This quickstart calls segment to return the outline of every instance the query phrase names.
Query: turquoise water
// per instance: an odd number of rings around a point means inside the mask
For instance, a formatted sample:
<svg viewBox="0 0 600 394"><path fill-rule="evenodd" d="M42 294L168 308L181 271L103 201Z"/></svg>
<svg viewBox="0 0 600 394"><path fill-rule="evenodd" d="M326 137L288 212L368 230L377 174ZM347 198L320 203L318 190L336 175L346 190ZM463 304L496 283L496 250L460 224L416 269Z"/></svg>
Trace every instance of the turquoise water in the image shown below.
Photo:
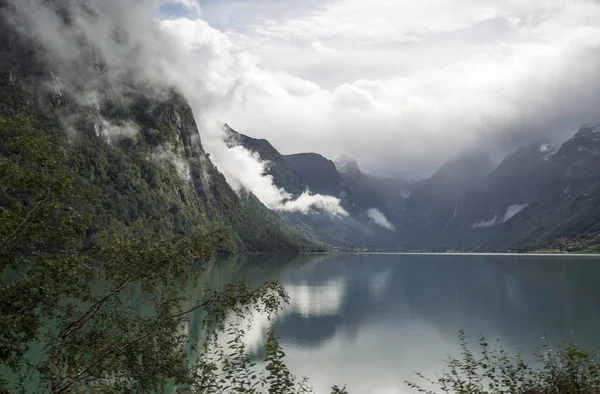
<svg viewBox="0 0 600 394"><path fill-rule="evenodd" d="M293 256L264 255L209 264L199 285L183 286L180 290L195 296L201 295L206 281L211 287L222 288L232 280L245 279L252 285L259 285L269 280L282 280L292 300L275 319L275 328L287 355L286 361L291 370L300 377L306 376L319 393L327 393L332 384L347 385L350 394L398 394L411 393L404 381L416 381L415 372L430 373L443 371L445 357L459 354L457 335L463 329L475 342L480 332L490 339L501 339L509 351L529 350L542 344L544 334L550 341L558 342L572 335L587 348L600 348L600 258L596 256L460 255L340 254ZM267 317L256 314L242 322L250 325L245 340L248 347L259 359L269 325ZM192 341L203 342L202 311L191 314L187 329ZM142 301L138 289L134 288L130 295L134 306L142 313L147 306ZM28 385L32 392L38 392L35 377Z"/></svg>
<svg viewBox="0 0 600 394"><path fill-rule="evenodd" d="M297 375L310 377L312 383L320 392L334 384L347 384L351 393L409 393L404 380L415 380L415 372L442 371L446 354L458 354L457 333L462 329L475 341L479 332L489 338L502 340L509 350L528 349L541 345L543 334L551 341L560 341L572 334L587 347L600 347L600 286L600 259L596 257L555 256L435 255L362 254L291 257L280 256L256 257L243 264L232 265L224 263L213 266L208 274L209 281L216 285L231 279L244 277L256 284L273 279L281 280L290 294L292 303L276 318L276 332L281 338L290 368ZM256 315L246 341L251 350L257 350L263 344L268 323L265 317Z"/></svg>

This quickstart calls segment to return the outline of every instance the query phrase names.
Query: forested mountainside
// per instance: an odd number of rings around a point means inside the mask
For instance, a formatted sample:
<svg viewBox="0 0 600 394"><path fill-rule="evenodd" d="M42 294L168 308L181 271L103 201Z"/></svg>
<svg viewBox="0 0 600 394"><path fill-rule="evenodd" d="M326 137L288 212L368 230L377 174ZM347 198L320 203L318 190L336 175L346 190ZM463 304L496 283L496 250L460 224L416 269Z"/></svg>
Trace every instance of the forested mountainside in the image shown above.
<svg viewBox="0 0 600 394"><path fill-rule="evenodd" d="M65 157L64 165L72 171L76 187L96 194L99 198L94 206L73 206L94 217L87 231L87 237L91 242L99 231L116 231L134 224L167 240L177 235L192 235L220 227L231 229L239 249L247 251L295 251L313 247L285 227L278 215L268 209L250 193L236 194L213 164L204 150L191 109L182 96L167 86L157 89L139 85L124 78L116 82L109 77L109 67L89 43L82 41L80 48L73 49L85 54L67 65L56 59L40 45L20 32L6 17L18 18L4 1L0 1L0 117L4 138L13 138L32 129L31 138L47 138ZM20 196L3 196L2 204L27 204ZM64 71L76 70L78 79ZM3 150L3 155L19 153ZM64 24L68 25L68 15L64 15ZM89 81L89 85L81 85L82 81Z"/></svg>

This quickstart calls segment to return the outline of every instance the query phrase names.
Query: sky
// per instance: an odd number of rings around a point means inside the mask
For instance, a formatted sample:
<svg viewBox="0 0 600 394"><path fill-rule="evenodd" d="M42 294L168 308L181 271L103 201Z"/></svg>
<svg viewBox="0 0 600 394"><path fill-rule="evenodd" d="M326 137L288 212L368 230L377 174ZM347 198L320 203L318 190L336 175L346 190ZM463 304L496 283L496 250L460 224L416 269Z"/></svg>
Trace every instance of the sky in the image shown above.
<svg viewBox="0 0 600 394"><path fill-rule="evenodd" d="M20 32L47 50L53 66L52 82L45 88L68 91L84 106L97 109L106 94L107 79L113 96L132 85L155 98L165 97L174 88L186 97L195 116L201 143L234 190L246 189L254 193L265 205L275 210L308 213L318 210L337 216L347 216L337 196L314 195L308 191L296 197L274 184L266 163L254 153L225 143L224 123L251 137L268 139L281 153L318 152L331 159L354 158L367 173L424 179L445 163L466 152L487 152L497 161L524 144L546 141L560 143L574 134L580 125L600 122L600 0L367 0L54 0L10 0L17 11L8 18ZM98 119L98 126L113 134L134 135L136 130L110 125L107 119ZM376 211L364 213L380 226L394 230ZM50 4L68 8L70 17L68 26ZM155 157L177 157L178 152L164 145ZM98 56L105 67L97 68Z"/></svg>
<svg viewBox="0 0 600 394"><path fill-rule="evenodd" d="M484 150L497 160L521 145L542 140L560 143L575 133L582 124L599 122L600 96L600 2L595 0L347 0L162 0L157 15L163 29L176 35L191 52L210 53L211 88L231 98L222 120L241 133L269 140L281 153L317 152L334 159L344 156L355 158L363 169L375 173L419 178L430 174L443 163L466 151Z"/></svg>

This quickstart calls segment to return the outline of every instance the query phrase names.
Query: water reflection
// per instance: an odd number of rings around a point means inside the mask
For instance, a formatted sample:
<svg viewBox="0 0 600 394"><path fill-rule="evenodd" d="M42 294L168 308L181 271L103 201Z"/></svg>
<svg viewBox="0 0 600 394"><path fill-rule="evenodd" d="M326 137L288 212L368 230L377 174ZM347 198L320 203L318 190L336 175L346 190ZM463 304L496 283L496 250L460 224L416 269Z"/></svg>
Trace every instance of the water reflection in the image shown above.
<svg viewBox="0 0 600 394"><path fill-rule="evenodd" d="M282 339L291 369L301 376L308 376L320 392L335 383L347 383L351 393L408 393L404 380L414 380L414 372L440 371L445 355L457 352L456 334L462 329L474 337L480 332L491 338L500 338L511 348L528 349L539 344L542 333L557 341L573 331L579 340L590 345L599 345L596 332L600 325L600 290L596 285L596 278L600 277L600 265L596 258L511 256L335 255L295 258L277 256L266 261L260 258L233 267L223 264L210 273L224 282L239 277L245 277L256 284L273 279L282 280L291 297L291 303L278 317L275 324L277 333ZM254 325L247 341L256 350L263 342L268 323L265 317L254 316Z"/></svg>

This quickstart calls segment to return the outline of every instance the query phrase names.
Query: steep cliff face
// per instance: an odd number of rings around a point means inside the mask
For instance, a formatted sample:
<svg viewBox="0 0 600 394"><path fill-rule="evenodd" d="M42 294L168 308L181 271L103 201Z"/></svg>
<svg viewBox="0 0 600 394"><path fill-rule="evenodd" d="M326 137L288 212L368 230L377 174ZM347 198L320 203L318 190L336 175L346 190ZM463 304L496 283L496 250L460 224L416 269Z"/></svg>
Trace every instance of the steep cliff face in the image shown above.
<svg viewBox="0 0 600 394"><path fill-rule="evenodd" d="M89 43L83 40L73 63L65 64L65 59L57 59L42 45L22 33L19 17L6 1L0 1L0 117L26 117L39 133L49 134L65 153L79 187L94 189L104 196L96 207L80 207L94 215L93 225L87 231L91 240L100 230L114 230L137 223L147 230L166 238L179 234L190 235L219 226L232 228L240 248L250 251L298 250L308 245L287 230L277 215L266 208L251 194L236 194L213 164L203 147L193 113L183 97L167 86L152 87L142 86L125 77L116 81L110 78L108 66ZM64 24L68 30L68 14L64 14ZM70 75L74 69L79 75Z"/></svg>

